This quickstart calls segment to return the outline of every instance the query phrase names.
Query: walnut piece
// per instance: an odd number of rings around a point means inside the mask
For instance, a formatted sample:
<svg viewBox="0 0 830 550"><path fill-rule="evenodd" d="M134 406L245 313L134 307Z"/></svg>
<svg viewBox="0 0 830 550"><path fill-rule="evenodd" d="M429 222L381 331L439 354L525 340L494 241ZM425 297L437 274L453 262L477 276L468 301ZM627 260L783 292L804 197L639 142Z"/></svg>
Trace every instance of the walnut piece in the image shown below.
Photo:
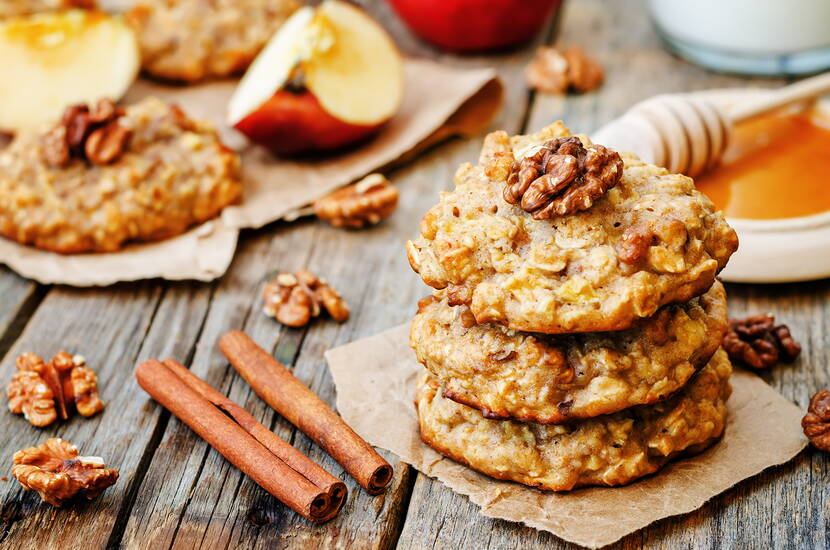
<svg viewBox="0 0 830 550"><path fill-rule="evenodd" d="M813 395L810 401L807 414L802 418L802 426L804 433L815 447L826 452L830 452L830 391L826 390L822 390Z"/></svg>
<svg viewBox="0 0 830 550"><path fill-rule="evenodd" d="M276 318L282 324L293 327L301 327L307 325L311 319L320 315L321 311L325 309L333 319L339 322L344 322L349 318L350 312L342 297L324 281L309 271L301 270L295 273L281 272L263 288L263 310L266 315Z"/></svg>
<svg viewBox="0 0 830 550"><path fill-rule="evenodd" d="M769 314L763 314L740 319L729 319L729 329L723 340L723 347L727 352L731 360L756 369L762 369L772 367L780 361L791 362L797 358L801 351L801 347L792 337L786 325L775 325L774 315Z"/></svg>
<svg viewBox="0 0 830 550"><path fill-rule="evenodd" d="M397 207L399 194L397 189L389 184L388 180L383 175L375 173L369 175L357 182L337 190L315 201L313 205L315 214L320 218L327 221L336 227L360 228L377 223L391 215Z"/></svg>
<svg viewBox="0 0 830 550"><path fill-rule="evenodd" d="M647 256L649 248L654 244L655 235L648 225L638 223L627 228L623 233L620 240L615 245L615 249L619 260L624 263L631 265L637 264Z"/></svg>
<svg viewBox="0 0 830 550"><path fill-rule="evenodd" d="M548 141L523 158L513 162L503 194L505 201L511 204L519 204L522 209L532 214L534 219L548 219L556 215L565 215L590 208L597 199L619 182L623 172L623 162L619 154L601 145L592 144L586 148L577 136L557 138Z"/></svg>
<svg viewBox="0 0 830 550"><path fill-rule="evenodd" d="M16 360L17 372L7 386L7 396L9 400L9 410L15 414L22 414L32 425L40 427L47 426L59 418L67 420L75 410L84 417L92 416L104 408L104 404L99 397L97 385L97 375L86 364L82 356L73 356L61 350L49 363L45 363L40 357L32 353L23 354Z"/></svg>
<svg viewBox="0 0 830 550"><path fill-rule="evenodd" d="M588 92L598 87L604 79L604 73L602 67L579 47L574 47L561 51L551 47L539 47L534 58L528 65L525 71L526 80L529 87L546 93L561 94L570 89L583 93Z"/></svg>
<svg viewBox="0 0 830 550"><path fill-rule="evenodd" d="M116 160L125 151L132 133L130 129L119 124L119 119L125 112L108 99L101 99L92 110L85 104L72 105L66 108L60 122L49 131L44 138L44 155L48 164L58 168L67 166L73 158L85 160L93 164L108 164Z"/></svg>
<svg viewBox="0 0 830 550"><path fill-rule="evenodd" d="M12 475L18 480L25 490L36 490L43 500L57 507L62 505L64 501L80 494L91 500L117 481L119 473L114 469L106 469L103 460L98 457L78 457L78 449L70 443L59 438L50 438L41 445L16 452L13 459Z"/></svg>

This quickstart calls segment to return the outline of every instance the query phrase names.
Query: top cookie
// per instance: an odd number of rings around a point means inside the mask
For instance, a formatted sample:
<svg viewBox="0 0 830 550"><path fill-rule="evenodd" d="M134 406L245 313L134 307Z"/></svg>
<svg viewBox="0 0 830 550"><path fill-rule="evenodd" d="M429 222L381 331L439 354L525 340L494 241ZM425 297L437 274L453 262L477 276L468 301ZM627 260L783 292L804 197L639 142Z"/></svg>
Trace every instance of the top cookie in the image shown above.
<svg viewBox="0 0 830 550"><path fill-rule="evenodd" d="M144 70L153 76L174 81L193 82L210 78L225 77L245 70L265 44L282 24L300 5L298 0L139 0L126 15L127 20L136 30L142 54Z"/></svg>
<svg viewBox="0 0 830 550"><path fill-rule="evenodd" d="M625 165L619 182L589 203L587 209L542 219L503 198L514 162L534 155L542 144L571 134L560 121L533 135L509 137L504 131L487 135L478 165L463 164L456 173L456 190L442 193L440 202L426 213L421 222L421 237L406 244L410 264L429 286L446 290L450 305L467 304L478 323L495 322L515 330L549 333L595 332L630 328L639 319L653 315L663 304L684 302L708 290L738 245L737 235L707 197L696 191L692 179L646 164L631 154L620 154Z"/></svg>

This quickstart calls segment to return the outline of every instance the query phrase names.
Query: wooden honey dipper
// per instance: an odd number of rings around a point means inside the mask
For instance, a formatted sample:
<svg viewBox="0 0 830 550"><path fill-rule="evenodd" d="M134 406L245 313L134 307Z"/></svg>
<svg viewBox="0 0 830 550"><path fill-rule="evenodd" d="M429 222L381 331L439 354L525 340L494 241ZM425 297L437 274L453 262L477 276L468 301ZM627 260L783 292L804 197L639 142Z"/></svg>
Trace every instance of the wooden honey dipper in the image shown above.
<svg viewBox="0 0 830 550"><path fill-rule="evenodd" d="M591 136L595 142L620 150L631 151L647 162L666 167L669 171L695 177L719 161L727 145L734 125L752 118L791 104L815 98L830 91L830 73L824 73L770 92L758 100L739 105L727 112L714 101L698 94L669 94L656 96L635 105L622 116L603 127Z"/></svg>

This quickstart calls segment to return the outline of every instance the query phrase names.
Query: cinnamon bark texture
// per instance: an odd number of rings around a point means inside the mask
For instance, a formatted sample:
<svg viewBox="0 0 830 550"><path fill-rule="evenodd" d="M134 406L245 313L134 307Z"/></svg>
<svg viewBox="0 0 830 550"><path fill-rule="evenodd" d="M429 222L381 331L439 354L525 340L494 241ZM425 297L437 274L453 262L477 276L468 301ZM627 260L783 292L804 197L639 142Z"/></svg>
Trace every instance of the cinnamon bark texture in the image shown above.
<svg viewBox="0 0 830 550"><path fill-rule="evenodd" d="M318 444L349 472L365 490L373 494L381 493L391 481L393 473L392 467L364 440L358 435L330 408L306 386L268 353L241 331L233 331L224 335L219 342L219 348L235 368L263 400Z"/></svg>
<svg viewBox="0 0 830 550"><path fill-rule="evenodd" d="M163 364L200 395L232 418L235 422L278 458L330 496L332 507L337 511L345 502L348 492L344 483L271 431L244 409L216 390L180 363L172 359L165 359Z"/></svg>
<svg viewBox="0 0 830 550"><path fill-rule="evenodd" d="M336 515L345 500L345 487L329 481L326 489L320 487L293 468L269 448L279 449L283 446L275 442L276 436L262 438L267 442L267 446L246 430L250 428L262 436L262 430L267 430L245 411L223 396L179 364L168 361L166 365L156 360L148 360L137 367L135 375L140 386L158 402L193 430L228 460L276 498L307 519L317 522L326 522ZM309 474L315 478L326 479L318 472ZM314 470L306 464L303 471Z"/></svg>

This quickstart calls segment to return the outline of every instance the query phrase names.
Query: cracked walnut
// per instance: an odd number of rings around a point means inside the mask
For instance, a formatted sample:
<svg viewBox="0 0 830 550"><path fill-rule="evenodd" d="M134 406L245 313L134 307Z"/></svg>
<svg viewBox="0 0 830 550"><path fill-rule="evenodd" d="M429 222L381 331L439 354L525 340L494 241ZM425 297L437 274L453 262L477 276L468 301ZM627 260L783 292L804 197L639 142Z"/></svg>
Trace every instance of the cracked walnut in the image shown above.
<svg viewBox="0 0 830 550"><path fill-rule="evenodd" d="M26 353L17 358L17 372L7 386L7 396L9 400L9 410L15 414L22 414L34 426L43 427L47 426L59 418L67 420L74 410L86 417L92 416L104 408L104 404L98 396L97 376L93 370L86 366L84 358L61 351L47 363L40 357L32 353Z"/></svg>

